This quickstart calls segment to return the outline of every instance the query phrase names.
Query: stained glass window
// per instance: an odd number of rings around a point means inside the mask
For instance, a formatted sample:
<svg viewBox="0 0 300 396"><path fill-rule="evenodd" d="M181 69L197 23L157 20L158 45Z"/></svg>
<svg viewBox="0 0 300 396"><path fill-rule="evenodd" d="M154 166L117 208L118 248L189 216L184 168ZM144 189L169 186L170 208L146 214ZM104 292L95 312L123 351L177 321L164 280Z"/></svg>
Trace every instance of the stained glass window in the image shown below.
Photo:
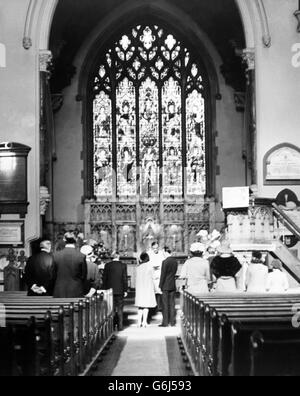
<svg viewBox="0 0 300 396"><path fill-rule="evenodd" d="M112 110L110 98L102 90L96 97L94 101L93 111L94 139L94 190L97 198L104 197L108 197L112 195L112 133L111 112Z"/></svg>
<svg viewBox="0 0 300 396"><path fill-rule="evenodd" d="M129 29L122 34L112 47L104 51L95 73L94 80L93 124L94 162L94 193L97 199L110 199L115 192L120 200L135 199L138 195L141 199L166 200L179 200L185 197L197 198L206 194L206 157L205 152L207 128L205 109L205 91L201 66L191 51L174 34L156 25L144 25L140 24Z"/></svg>
<svg viewBox="0 0 300 396"><path fill-rule="evenodd" d="M117 182L118 194L120 197L135 196L137 191L136 178L136 134L135 91L133 83L126 78L118 85L116 96L116 103L117 139Z"/></svg>
<svg viewBox="0 0 300 396"><path fill-rule="evenodd" d="M183 188L182 183L182 123L181 100L181 89L179 83L172 78L165 82L162 93L162 111L163 147L163 193L165 197L176 196L181 197Z"/></svg>
<svg viewBox="0 0 300 396"><path fill-rule="evenodd" d="M139 109L140 111L140 154L141 162L140 160L141 172L141 195L146 198L154 198L159 196L159 134L158 111L158 89L155 83L149 77L147 80L141 84L139 97L140 97Z"/></svg>
<svg viewBox="0 0 300 396"><path fill-rule="evenodd" d="M198 91L194 90L191 94L189 94L186 102L187 132L187 195L204 195L205 193L206 180L205 151L205 108L203 96Z"/></svg>

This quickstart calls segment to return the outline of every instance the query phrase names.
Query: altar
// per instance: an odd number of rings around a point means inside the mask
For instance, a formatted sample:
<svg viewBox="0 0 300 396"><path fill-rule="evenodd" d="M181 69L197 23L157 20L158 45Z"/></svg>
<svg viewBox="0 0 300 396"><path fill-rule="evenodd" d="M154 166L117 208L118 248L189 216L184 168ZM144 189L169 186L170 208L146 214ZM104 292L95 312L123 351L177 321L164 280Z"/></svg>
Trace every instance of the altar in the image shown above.
<svg viewBox="0 0 300 396"><path fill-rule="evenodd" d="M213 229L214 225L210 223L215 210L215 204L213 200L198 201L200 202L189 202L185 201L175 202L160 202L146 203L141 201L134 203L127 202L105 203L90 201L85 202L85 226L84 233L86 237L94 239L104 244L105 248L111 251L118 251L122 256L130 258L135 257L138 253L149 249L153 241L157 241L161 247L168 246L176 256L185 256L188 254L190 245L197 240L197 234L203 229L208 230Z"/></svg>

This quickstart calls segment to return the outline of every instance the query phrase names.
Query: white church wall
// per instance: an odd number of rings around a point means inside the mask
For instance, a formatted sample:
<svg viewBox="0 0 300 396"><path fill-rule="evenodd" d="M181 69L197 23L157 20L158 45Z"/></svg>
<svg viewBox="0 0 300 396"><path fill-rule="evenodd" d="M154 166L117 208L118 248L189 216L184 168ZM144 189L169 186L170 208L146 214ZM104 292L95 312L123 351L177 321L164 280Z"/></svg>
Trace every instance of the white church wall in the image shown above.
<svg viewBox="0 0 300 396"><path fill-rule="evenodd" d="M39 118L37 85L38 81L38 59L36 51L30 50L25 50L22 45L25 18L29 2L29 0L0 0L0 42L5 46L6 60L3 68L3 58L1 59L2 67L0 67L0 142L11 141L21 143L31 147L28 160L28 199L30 203L25 222L25 238L27 248L29 241L38 237L40 232L39 201L39 160L39 141L38 120ZM17 216L5 216L5 219L15 219ZM3 46L0 50L3 56Z"/></svg>
<svg viewBox="0 0 300 396"><path fill-rule="evenodd" d="M257 126L258 148L258 175L259 195L274 198L282 189L287 187L293 190L300 196L300 186L264 186L263 173L263 158L266 153L275 146L282 143L289 143L300 147L300 135L299 131L300 119L300 112L299 108L300 100L300 62L296 62L295 53L300 47L300 34L296 32L297 22L293 14L298 8L298 0L282 0L274 2L274 0L264 0L272 41L270 49L263 47L259 31L257 31L256 65L257 71Z"/></svg>

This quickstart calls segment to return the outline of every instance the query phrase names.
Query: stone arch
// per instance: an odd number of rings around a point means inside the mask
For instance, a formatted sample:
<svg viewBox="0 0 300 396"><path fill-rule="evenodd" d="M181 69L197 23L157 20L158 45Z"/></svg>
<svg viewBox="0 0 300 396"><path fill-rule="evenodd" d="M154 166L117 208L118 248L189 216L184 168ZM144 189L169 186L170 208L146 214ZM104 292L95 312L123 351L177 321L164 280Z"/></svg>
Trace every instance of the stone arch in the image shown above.
<svg viewBox="0 0 300 396"><path fill-rule="evenodd" d="M105 36L107 32L111 33L110 28L117 25L116 21L129 20L137 11L142 16L141 11L151 11L151 13L159 17L163 14L167 20L170 27L174 26L176 28L180 27L184 30L183 35L187 32L195 38L199 44L199 52L204 53L205 67L209 74L209 79L211 91L211 122L210 131L216 131L216 98L221 99L219 86L221 77L218 73L221 63L220 55L212 44L209 38L189 16L164 0L148 0L146 3L139 0L131 0L115 9L113 13L102 20L101 24L93 31L81 48L76 58L74 63L77 69L81 71L80 75L76 75L74 82L78 84L78 99L83 101L85 95L84 90L87 85L88 71L91 66L93 59L96 60L93 53L93 48L97 48ZM31 28L31 34L36 36L33 42L37 50L45 50L49 48L49 40L53 17L59 0L50 0L40 3L36 0L31 0L28 18L32 18L32 23L27 23ZM254 24L258 19L252 15L255 11L258 0L249 5L248 0L235 0L237 6L240 12L242 21L244 28L245 39L247 48L253 48L255 44ZM83 102L83 119L85 119L85 106ZM212 151L209 157L213 159L214 155ZM211 185L215 185L215 181L211 181ZM85 140L83 145L86 146Z"/></svg>
<svg viewBox="0 0 300 396"><path fill-rule="evenodd" d="M212 132L207 137L208 145L207 158L209 171L207 180L208 192L209 197L215 196L216 179L215 181L216 169L215 171L216 163L214 160L214 145L213 136L216 129L216 100L221 99L220 88L220 77L219 70L222 63L221 58L209 38L196 24L192 19L183 12L175 7L164 2L158 2L151 0L145 5L138 0L132 0L131 2L117 8L98 25L82 46L74 62L76 69L80 71L75 78L75 84L78 84L78 94L77 99L82 102L83 146L88 149L84 151L85 174L84 181L84 196L89 199L92 197L88 169L92 169L90 154L91 151L89 133L90 127L89 118L89 101L87 89L89 85L91 73L97 63L99 54L99 48L103 48L111 36L135 22L138 15L143 15L145 10L159 21L178 32L189 41L197 43L197 50L202 56L203 69L208 83L209 99L207 103L208 129Z"/></svg>
<svg viewBox="0 0 300 396"><path fill-rule="evenodd" d="M136 18L136 14L142 15L144 11L150 11L151 15L155 16L162 21L167 23L169 26L174 28L188 38L188 36L194 38L199 46L199 52L203 53L204 66L210 71L210 77L211 82L215 87L215 95L219 95L219 85L218 76L216 70L221 64L221 60L219 55L208 37L193 21L190 17L176 7L170 5L163 1L149 0L146 5L137 0L133 0L129 3L126 3L126 6L121 6L116 9L108 16L95 28L93 32L83 45L75 60L75 65L78 70L81 70L78 83L78 91L81 96L86 85L85 76L94 59L96 59L97 48L101 47L108 34L112 35L114 27L120 27L125 20L127 25ZM179 28L180 25L187 25L189 28Z"/></svg>
<svg viewBox="0 0 300 396"><path fill-rule="evenodd" d="M36 46L37 49L48 49L49 45L49 40L53 17L59 0L48 0L39 4L38 0L31 0L29 5L28 14L26 20L26 26L30 27L27 33L35 38ZM255 19L260 21L262 35L268 36L268 22L267 17L262 0L254 0L252 3L247 0L235 0L237 6L239 10L244 28L246 43L247 47L251 48L255 46L256 41L255 34L256 31L255 26ZM150 0L149 3L159 5L157 1ZM162 0L160 4L164 3Z"/></svg>

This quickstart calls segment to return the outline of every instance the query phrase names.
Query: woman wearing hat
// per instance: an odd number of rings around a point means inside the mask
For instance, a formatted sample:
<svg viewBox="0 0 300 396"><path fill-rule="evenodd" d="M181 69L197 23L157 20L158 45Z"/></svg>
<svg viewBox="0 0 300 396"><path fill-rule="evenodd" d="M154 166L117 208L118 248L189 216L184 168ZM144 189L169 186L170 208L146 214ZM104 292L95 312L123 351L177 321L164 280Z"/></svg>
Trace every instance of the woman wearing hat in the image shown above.
<svg viewBox="0 0 300 396"><path fill-rule="evenodd" d="M264 293L266 290L266 282L268 275L268 268L262 258L262 253L258 251L255 251L252 253L252 257L250 265L248 267L246 275L246 281L245 281L247 292L252 293Z"/></svg>
<svg viewBox="0 0 300 396"><path fill-rule="evenodd" d="M217 292L236 292L237 290L236 278L237 273L241 270L242 266L236 257L234 257L232 250L228 244L222 244L218 249L218 255L213 260L211 264L211 269L212 273L215 277L217 279L214 291Z"/></svg>
<svg viewBox="0 0 300 396"><path fill-rule="evenodd" d="M280 260L277 259L272 262L271 267L272 271L268 274L266 284L266 291L272 293L283 293L287 292L289 288L289 284L287 276L283 271L283 269L282 264Z"/></svg>
<svg viewBox="0 0 300 396"><path fill-rule="evenodd" d="M205 251L205 245L201 243L193 243L190 249L192 257L186 261L182 268L180 278L186 280L186 289L189 293L194 294L204 294L209 292L208 285L209 280L210 282L210 271L209 264L208 260L204 259L203 255Z"/></svg>

